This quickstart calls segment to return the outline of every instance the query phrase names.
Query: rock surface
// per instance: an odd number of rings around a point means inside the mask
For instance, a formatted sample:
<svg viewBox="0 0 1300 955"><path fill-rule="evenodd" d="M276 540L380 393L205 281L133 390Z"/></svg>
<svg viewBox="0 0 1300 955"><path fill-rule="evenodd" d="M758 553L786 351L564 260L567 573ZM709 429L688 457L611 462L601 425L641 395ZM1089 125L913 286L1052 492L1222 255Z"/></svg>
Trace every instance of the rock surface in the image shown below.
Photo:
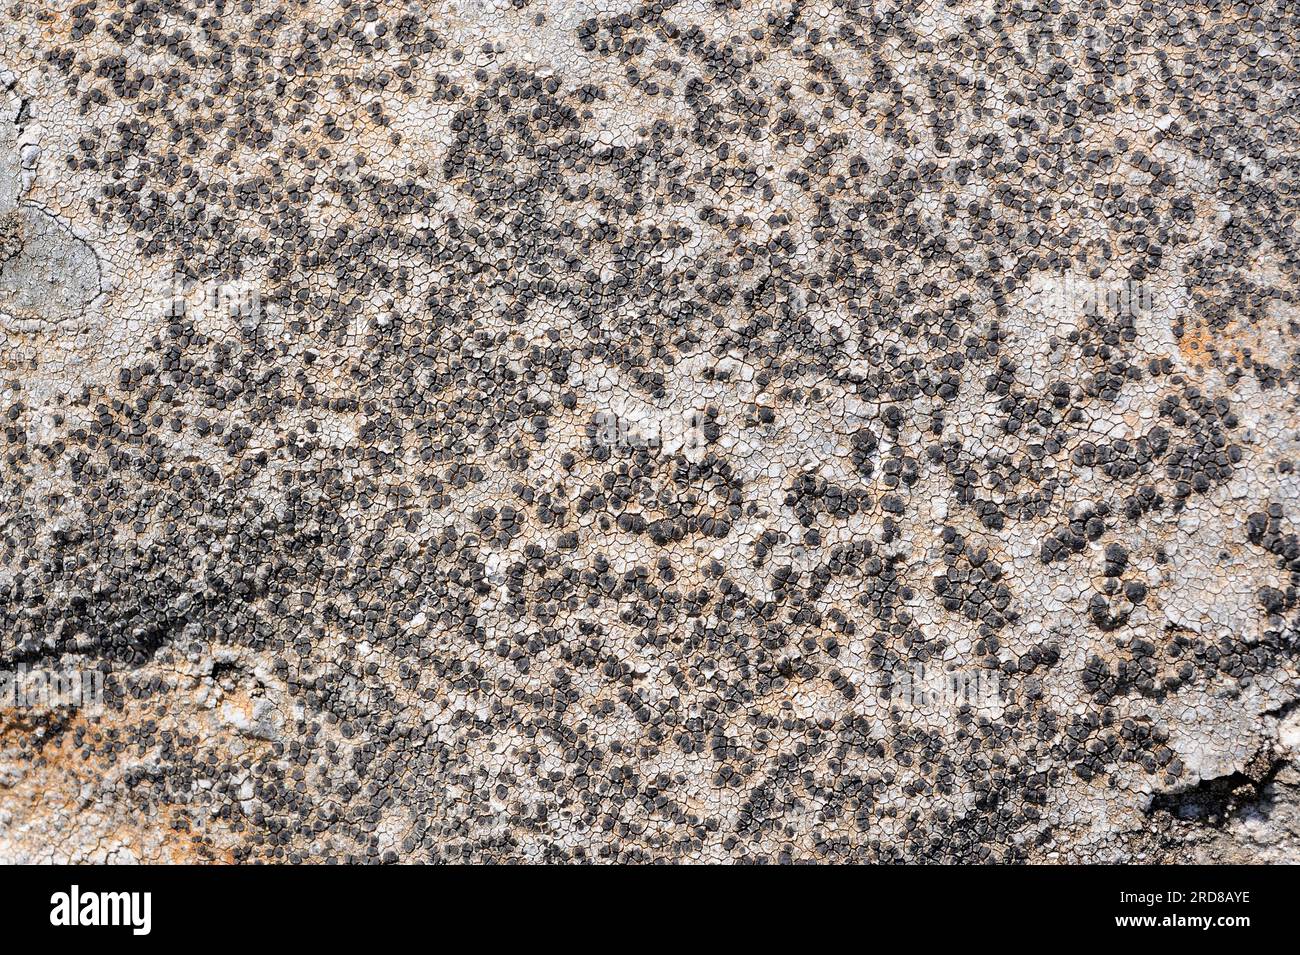
<svg viewBox="0 0 1300 955"><path fill-rule="evenodd" d="M0 861L1073 862L1300 862L1300 508L1298 8L1287 0L1235 5L977 0L345 3L83 2L11 4L0 33L0 597ZM94 689L72 702L41 695L48 674L75 674Z"/></svg>

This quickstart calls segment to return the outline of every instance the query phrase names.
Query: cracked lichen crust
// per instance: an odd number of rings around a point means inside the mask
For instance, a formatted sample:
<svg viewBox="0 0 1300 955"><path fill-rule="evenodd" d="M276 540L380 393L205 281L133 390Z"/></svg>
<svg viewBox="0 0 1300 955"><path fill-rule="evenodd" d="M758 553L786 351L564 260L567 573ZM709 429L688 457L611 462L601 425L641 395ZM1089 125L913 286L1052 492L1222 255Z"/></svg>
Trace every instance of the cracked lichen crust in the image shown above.
<svg viewBox="0 0 1300 955"><path fill-rule="evenodd" d="M0 859L133 861L1296 861L1300 606L1300 370L1297 363L1297 10L1292 3L827 2L189 3L13 3L0 37L0 671L94 671L104 682L99 705L0 705Z"/></svg>

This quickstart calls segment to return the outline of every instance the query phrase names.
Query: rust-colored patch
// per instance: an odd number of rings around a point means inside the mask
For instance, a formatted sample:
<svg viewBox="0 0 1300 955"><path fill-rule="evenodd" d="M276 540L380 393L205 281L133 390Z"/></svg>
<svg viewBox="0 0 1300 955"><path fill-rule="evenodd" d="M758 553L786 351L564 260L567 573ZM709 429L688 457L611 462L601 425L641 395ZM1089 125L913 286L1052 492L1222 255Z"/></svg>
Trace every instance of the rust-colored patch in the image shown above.
<svg viewBox="0 0 1300 955"><path fill-rule="evenodd" d="M95 749L78 746L75 741L78 729L91 738L99 738L110 728L130 723L119 715L87 717L78 712L63 716L51 710L38 714L10 708L0 710L0 762L17 755L25 767L22 775L12 787L0 786L0 804L11 816L8 831L0 830L0 839L11 833L28 832L32 850L58 853L51 841L62 829L60 818L77 819L81 826L89 825L100 843L127 849L141 862L172 864L234 864L232 845L218 846L209 834L226 835L209 822L204 826L208 834L198 832L187 807L171 804L155 805L153 814L88 812L78 796L85 788L98 789L115 761Z"/></svg>

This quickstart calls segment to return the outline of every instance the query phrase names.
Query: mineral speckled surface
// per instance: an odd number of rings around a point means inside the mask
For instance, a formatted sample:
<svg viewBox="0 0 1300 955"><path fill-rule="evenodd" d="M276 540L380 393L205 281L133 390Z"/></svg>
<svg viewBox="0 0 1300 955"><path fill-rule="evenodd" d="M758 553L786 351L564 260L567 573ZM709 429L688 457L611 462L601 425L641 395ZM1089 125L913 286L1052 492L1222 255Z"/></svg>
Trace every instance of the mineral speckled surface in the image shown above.
<svg viewBox="0 0 1300 955"><path fill-rule="evenodd" d="M1300 859L1300 411L1300 237L1300 9L1290 0L1166 3L1149 0L464 0L460 2L89 0L5 3L0 25L0 703L0 861L873 862L1283 861ZM60 673L92 689L73 700L47 693Z"/></svg>

